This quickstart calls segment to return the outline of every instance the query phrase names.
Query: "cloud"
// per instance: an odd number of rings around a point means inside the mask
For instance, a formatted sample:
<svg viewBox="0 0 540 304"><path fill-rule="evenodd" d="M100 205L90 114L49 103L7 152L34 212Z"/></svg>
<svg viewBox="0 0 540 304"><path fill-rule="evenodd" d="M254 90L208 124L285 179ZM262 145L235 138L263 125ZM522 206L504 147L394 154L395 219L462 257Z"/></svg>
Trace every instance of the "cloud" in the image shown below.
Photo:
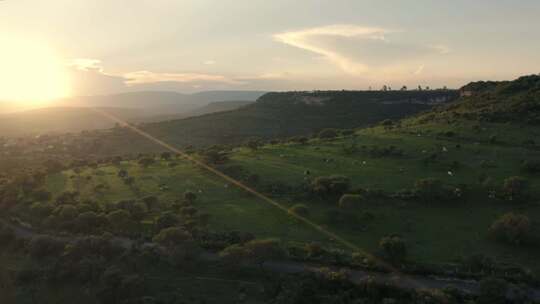
<svg viewBox="0 0 540 304"><path fill-rule="evenodd" d="M81 58L75 58L77 59L68 60L67 65L81 71L84 71L95 70L101 73L104 73L103 68L101 64L101 61L97 59Z"/></svg>
<svg viewBox="0 0 540 304"><path fill-rule="evenodd" d="M385 34L391 32L385 29L370 27L364 27L352 25L331 25L329 26L318 27L303 30L280 33L273 36L275 40L305 50L321 55L339 67L346 72L353 74L357 74L362 72L367 71L368 67L364 63L356 62L336 51L328 47L322 46L317 43L317 38L328 36L350 38L357 38L371 40L386 41Z"/></svg>
<svg viewBox="0 0 540 304"><path fill-rule="evenodd" d="M212 60L207 60L202 63L205 65L212 65L216 64L216 61Z"/></svg>
<svg viewBox="0 0 540 304"><path fill-rule="evenodd" d="M404 71L413 69L418 66L418 62L427 56L445 54L450 53L450 48L444 45L436 44L432 45L413 41L410 35L405 35L405 31L388 29L377 27L369 27L354 25L338 24L293 31L289 31L273 35L274 39L279 42L320 55L346 73L353 76L376 77L384 76L390 71Z"/></svg>
<svg viewBox="0 0 540 304"><path fill-rule="evenodd" d="M415 70L413 74L415 75L419 75L422 74L423 70L424 72L425 65L421 64L423 65L421 65Z"/></svg>
<svg viewBox="0 0 540 304"><path fill-rule="evenodd" d="M186 73L164 73L144 70L138 71L131 71L123 73L109 73L102 64L101 60L88 58L77 58L66 61L70 76L72 89L76 95L86 95L109 94L128 91L139 90L170 90L187 91L203 87L224 89L230 86L244 85L245 81L239 78L232 78L222 75L199 73L194 72Z"/></svg>
<svg viewBox="0 0 540 304"><path fill-rule="evenodd" d="M451 52L451 50L448 46L441 44L438 44L434 45L430 45L429 47L434 50L440 54L447 54Z"/></svg>
<svg viewBox="0 0 540 304"><path fill-rule="evenodd" d="M168 82L189 83L206 82L230 84L241 84L241 82L221 75L216 75L196 73L159 73L148 71L137 71L133 72L130 72L123 75L126 80L127 85L147 84L151 83Z"/></svg>

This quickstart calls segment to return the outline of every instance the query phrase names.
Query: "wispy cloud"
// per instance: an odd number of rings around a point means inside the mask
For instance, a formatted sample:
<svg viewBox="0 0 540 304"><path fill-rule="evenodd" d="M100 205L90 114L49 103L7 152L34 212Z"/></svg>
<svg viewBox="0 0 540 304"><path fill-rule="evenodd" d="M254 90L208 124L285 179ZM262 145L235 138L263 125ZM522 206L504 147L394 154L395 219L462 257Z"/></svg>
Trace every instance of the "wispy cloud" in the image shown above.
<svg viewBox="0 0 540 304"><path fill-rule="evenodd" d="M206 60L202 63L205 65L212 65L216 64L216 61L209 59L210 60Z"/></svg>
<svg viewBox="0 0 540 304"><path fill-rule="evenodd" d="M413 73L414 75L418 75L422 74L423 70L424 72L425 67L426 66L422 64L422 65L419 66Z"/></svg>
<svg viewBox="0 0 540 304"><path fill-rule="evenodd" d="M447 54L451 52L451 50L448 46L441 44L438 44L434 45L430 45L429 47L437 52L441 54Z"/></svg>
<svg viewBox="0 0 540 304"><path fill-rule="evenodd" d="M335 64L344 71L352 74L356 74L367 71L368 67L363 63L355 61L340 53L330 48L319 45L315 38L323 36L327 36L365 39L386 41L385 35L391 31L385 29L373 27L362 27L362 26L338 24L295 31L285 32L273 35L274 39L280 42L318 54L323 56L331 62Z"/></svg>
<svg viewBox="0 0 540 304"><path fill-rule="evenodd" d="M96 59L84 58L75 58L77 59L68 60L67 65L73 67L78 70L83 71L87 71L91 70L98 71L103 73L104 71L100 60Z"/></svg>
<svg viewBox="0 0 540 304"><path fill-rule="evenodd" d="M133 72L130 72L123 75L126 79L126 85L132 85L145 84L163 82L193 83L200 82L208 82L230 84L242 84L242 82L227 77L222 75L216 75L196 73L160 73L148 71L137 71Z"/></svg>
<svg viewBox="0 0 540 304"><path fill-rule="evenodd" d="M320 55L346 73L352 76L375 78L396 76L403 77L407 75L421 75L424 70L424 65L418 66L419 62L423 61L430 55L448 54L452 51L448 46L441 44L433 44L418 42L408 34L401 30L388 29L379 27L370 27L346 24L338 24L283 32L273 35L274 39L279 42Z"/></svg>

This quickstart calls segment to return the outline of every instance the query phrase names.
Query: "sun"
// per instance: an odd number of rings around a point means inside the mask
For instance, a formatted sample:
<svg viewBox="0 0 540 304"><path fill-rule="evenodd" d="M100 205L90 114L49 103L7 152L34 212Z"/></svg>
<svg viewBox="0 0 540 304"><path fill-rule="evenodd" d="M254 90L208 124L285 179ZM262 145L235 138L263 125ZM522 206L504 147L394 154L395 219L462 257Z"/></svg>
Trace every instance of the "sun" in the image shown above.
<svg viewBox="0 0 540 304"><path fill-rule="evenodd" d="M0 37L0 100L17 103L17 105L25 107L32 106L45 105L52 100L69 96L70 94L68 74L64 64L60 56L44 43L29 41L23 39L17 38Z"/></svg>

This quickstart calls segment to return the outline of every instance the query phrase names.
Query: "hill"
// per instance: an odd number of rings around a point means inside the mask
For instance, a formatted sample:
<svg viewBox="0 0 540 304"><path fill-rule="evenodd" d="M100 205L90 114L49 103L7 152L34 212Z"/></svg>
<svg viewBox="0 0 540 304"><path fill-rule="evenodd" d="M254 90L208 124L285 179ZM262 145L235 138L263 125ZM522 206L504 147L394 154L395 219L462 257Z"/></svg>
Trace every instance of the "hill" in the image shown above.
<svg viewBox="0 0 540 304"><path fill-rule="evenodd" d="M114 127L114 122L90 109L82 107L51 107L49 108L37 109L0 115L0 136L18 136L33 135L51 133L57 133L78 132L86 130L105 129ZM99 109L112 114L125 120L130 120L134 118L144 116L144 111L137 109L104 107Z"/></svg>
<svg viewBox="0 0 540 304"><path fill-rule="evenodd" d="M91 96L70 98L59 102L60 104L74 106L107 107L137 108L144 109L146 116L157 115L164 115L184 113L195 110L212 102L245 100L248 101L254 101L265 93L257 91L208 91L191 94L184 94L176 92L160 91L141 91L110 95L98 96Z"/></svg>
<svg viewBox="0 0 540 304"><path fill-rule="evenodd" d="M460 89L462 98L454 103L437 109L431 114L432 118L445 119L461 119L482 121L489 122L516 122L536 125L540 124L540 75L524 76L512 81L502 81L500 82L488 81L473 82Z"/></svg>
<svg viewBox="0 0 540 304"><path fill-rule="evenodd" d="M254 103L254 101L220 101L218 102L212 102L208 104L194 109L189 111L175 114L166 114L149 117L138 119L133 119L129 122L141 123L139 122L156 122L174 120L214 113L234 110L241 107Z"/></svg>
<svg viewBox="0 0 540 304"><path fill-rule="evenodd" d="M325 128L356 128L370 125L386 119L398 119L430 109L435 104L445 103L457 97L457 91L393 91L389 92L371 91L333 91L269 93L262 96L254 103L235 110L182 119L139 125L143 130L163 140L180 147L188 145L203 146L218 144L236 144L255 137L267 139L311 134ZM106 142L100 145L108 150L102 153L121 153L128 143L135 150L145 149L149 145L127 129L123 135L118 129L113 132L92 135L98 140Z"/></svg>
<svg viewBox="0 0 540 304"><path fill-rule="evenodd" d="M113 128L115 122L88 109L92 107L109 113L123 120L135 123L146 122L155 122L183 118L221 111L232 110L255 100L263 93L254 91L209 91L189 95L173 92L139 92L100 96L79 97L62 100L55 103L59 106L0 114L0 136L18 136L57 133L77 132L91 130ZM238 101L237 97L247 98L244 101Z"/></svg>

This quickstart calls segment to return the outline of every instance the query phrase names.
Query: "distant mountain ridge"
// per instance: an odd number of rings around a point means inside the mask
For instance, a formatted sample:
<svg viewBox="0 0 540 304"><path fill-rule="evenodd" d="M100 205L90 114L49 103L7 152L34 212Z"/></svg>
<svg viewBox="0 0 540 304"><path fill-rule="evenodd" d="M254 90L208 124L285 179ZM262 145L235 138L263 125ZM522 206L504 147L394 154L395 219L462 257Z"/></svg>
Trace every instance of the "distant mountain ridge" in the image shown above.
<svg viewBox="0 0 540 304"><path fill-rule="evenodd" d="M215 112L231 110L255 101L264 92L250 91L216 91L202 92L188 95L174 92L147 91L101 96L76 97L59 101L57 106L0 114L0 136L19 136L52 133L63 133L112 128L116 123L88 108L98 108L110 113L123 120L136 123L149 122L183 118ZM247 98L241 100L234 98Z"/></svg>
<svg viewBox="0 0 540 304"><path fill-rule="evenodd" d="M254 103L232 110L181 119L142 124L138 126L146 132L177 147L194 146L208 146L218 144L238 144L250 138L280 138L312 134L326 128L356 128L368 126L386 119L400 119L432 108L431 102L436 100L448 102L458 97L458 91L441 91L360 91L356 92L348 91L300 92L268 93L262 96ZM95 153L116 154L125 153L127 148L132 151L142 151L156 149L154 144L126 129L115 129L94 134L93 137L102 142L99 146L104 150Z"/></svg>
<svg viewBox="0 0 540 304"><path fill-rule="evenodd" d="M228 101L254 101L266 92L260 91L206 91L190 94L186 94L169 91L141 91L109 95L78 97L71 98L60 101L61 105L80 106L103 107L140 108L145 109L147 115L175 114L194 110L213 102Z"/></svg>

